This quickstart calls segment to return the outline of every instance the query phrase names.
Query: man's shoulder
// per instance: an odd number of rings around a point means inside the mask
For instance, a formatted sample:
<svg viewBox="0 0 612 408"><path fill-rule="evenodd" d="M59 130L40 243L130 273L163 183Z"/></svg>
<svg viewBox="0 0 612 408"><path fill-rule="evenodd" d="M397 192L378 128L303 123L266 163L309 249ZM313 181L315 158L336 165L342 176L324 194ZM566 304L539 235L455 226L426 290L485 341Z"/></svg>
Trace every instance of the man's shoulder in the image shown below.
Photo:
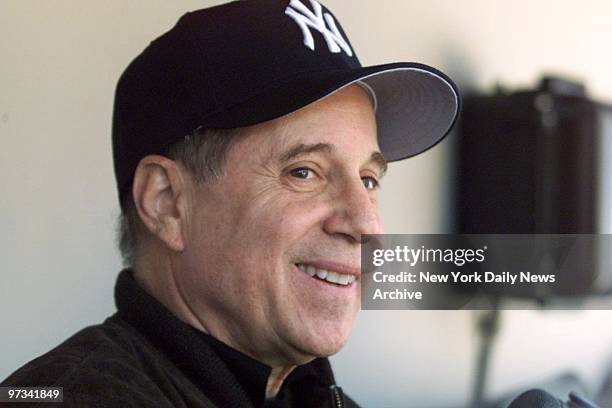
<svg viewBox="0 0 612 408"><path fill-rule="evenodd" d="M114 366L108 363L110 356L116 356L115 363L126 366L126 362L137 363L129 351L129 342L132 338L127 327L123 325L113 316L101 324L86 327L75 334L56 347L26 364L6 379L3 383L25 386L33 386L44 385L51 386L62 383L74 376L92 369L99 369L103 371L112 371Z"/></svg>
<svg viewBox="0 0 612 408"><path fill-rule="evenodd" d="M160 395L145 395L156 392L156 388L150 377L146 365L150 361L160 357L154 356L153 346L132 327L114 315L101 324L84 328L50 351L24 365L2 382L2 386L35 387L33 386L64 387L64 400L78 405L102 399L109 402L109 406L125 405L126 401L121 401L122 395L130 395L130 406L137 402L139 406L159 406ZM136 402L134 394L143 394ZM111 394L117 395L117 400L109 399ZM158 404L152 404L156 398Z"/></svg>

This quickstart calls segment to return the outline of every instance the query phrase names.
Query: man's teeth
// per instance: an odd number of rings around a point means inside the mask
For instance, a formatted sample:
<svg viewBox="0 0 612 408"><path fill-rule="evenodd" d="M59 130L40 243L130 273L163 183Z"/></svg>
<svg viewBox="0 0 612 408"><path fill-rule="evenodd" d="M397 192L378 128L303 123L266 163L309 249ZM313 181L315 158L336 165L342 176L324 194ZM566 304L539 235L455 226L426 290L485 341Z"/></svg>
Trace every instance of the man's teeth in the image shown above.
<svg viewBox="0 0 612 408"><path fill-rule="evenodd" d="M313 277L316 275L319 279L328 281L329 282L345 286L350 284L354 282L356 278L354 275L342 274L337 272L321 269L315 268L313 265L297 264L298 268Z"/></svg>

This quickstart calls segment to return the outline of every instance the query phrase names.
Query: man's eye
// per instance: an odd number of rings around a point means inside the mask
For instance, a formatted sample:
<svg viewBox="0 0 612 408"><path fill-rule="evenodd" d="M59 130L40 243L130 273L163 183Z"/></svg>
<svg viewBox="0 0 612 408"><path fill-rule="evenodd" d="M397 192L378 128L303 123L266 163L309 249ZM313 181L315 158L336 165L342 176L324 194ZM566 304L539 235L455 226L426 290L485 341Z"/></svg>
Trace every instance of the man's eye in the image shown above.
<svg viewBox="0 0 612 408"><path fill-rule="evenodd" d="M305 167L300 167L290 171L291 176L301 179L306 179L311 178L314 174L313 170L309 168Z"/></svg>
<svg viewBox="0 0 612 408"><path fill-rule="evenodd" d="M379 186L379 182L374 177L368 176L364 176L366 177L362 177L362 181L367 190L374 190L378 188Z"/></svg>

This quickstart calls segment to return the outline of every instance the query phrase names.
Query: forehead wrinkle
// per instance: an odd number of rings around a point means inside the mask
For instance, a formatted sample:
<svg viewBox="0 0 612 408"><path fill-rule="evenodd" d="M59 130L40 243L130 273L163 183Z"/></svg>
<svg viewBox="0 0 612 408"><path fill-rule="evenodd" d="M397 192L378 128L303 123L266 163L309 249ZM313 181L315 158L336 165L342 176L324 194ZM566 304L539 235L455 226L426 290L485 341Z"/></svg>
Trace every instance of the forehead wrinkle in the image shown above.
<svg viewBox="0 0 612 408"><path fill-rule="evenodd" d="M334 92L326 97L311 104L301 108L286 115L262 124L260 131L264 132L271 136L270 140L267 144L267 153L264 159L264 163L269 164L275 159L282 155L285 148L291 141L290 134L295 131L295 123L299 122L299 118L307 111L312 115L318 116L326 112L334 112L343 113L351 115L363 115L360 111L360 104L357 100L345 101L338 103L338 92ZM360 94L359 100L367 100L373 118L375 114L373 109L371 97L368 92L356 84L352 84L343 90ZM375 162L381 169L383 173L386 171L386 161L378 151L381 157L373 158L374 154L367 161ZM307 129L312 126L316 126L319 121L310 121L301 125ZM308 144L304 144L310 151L307 153L313 152ZM326 143L332 148L336 147L332 144ZM328 153L332 153L332 149L328 149ZM376 126L376 121L374 120L374 126Z"/></svg>
<svg viewBox="0 0 612 408"><path fill-rule="evenodd" d="M297 157L308 154L318 152L322 152L331 153L335 150L335 146L331 144L321 142L323 143L316 143L310 144L300 143L283 153L279 160L282 162L286 162Z"/></svg>

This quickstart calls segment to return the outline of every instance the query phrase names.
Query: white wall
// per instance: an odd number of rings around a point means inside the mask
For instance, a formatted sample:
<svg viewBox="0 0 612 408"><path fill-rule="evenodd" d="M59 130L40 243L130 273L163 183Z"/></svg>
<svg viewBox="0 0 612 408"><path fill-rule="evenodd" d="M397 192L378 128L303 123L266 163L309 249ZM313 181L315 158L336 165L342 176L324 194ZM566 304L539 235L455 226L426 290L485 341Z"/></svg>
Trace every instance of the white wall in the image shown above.
<svg viewBox="0 0 612 408"><path fill-rule="evenodd" d="M145 1L3 0L0 4L0 181L0 258L4 262L0 290L0 328L0 378L87 324L98 322L113 311L112 288L120 263L113 241L117 209L113 179L110 139L111 108L115 82L127 63L155 37L172 26L183 12L219 2L149 0ZM463 88L488 89L497 81L509 86L533 86L542 72L560 72L584 81L593 95L612 102L612 58L609 51L612 40L612 3L604 0L569 1L401 0L327 0L327 4L340 19L364 65L401 60L425 62L447 71ZM437 407L466 404L477 345L473 312L368 312L362 312L349 345L334 360L340 384L366 406L396 406ZM577 371L593 390L597 387L612 351L612 328L610 312L524 312L505 313L499 342L493 355L490 392L495 393L528 386L541 378L569 370ZM449 143L444 143L421 156L392 166L383 187L383 215L388 233L446 232L449 221Z"/></svg>

